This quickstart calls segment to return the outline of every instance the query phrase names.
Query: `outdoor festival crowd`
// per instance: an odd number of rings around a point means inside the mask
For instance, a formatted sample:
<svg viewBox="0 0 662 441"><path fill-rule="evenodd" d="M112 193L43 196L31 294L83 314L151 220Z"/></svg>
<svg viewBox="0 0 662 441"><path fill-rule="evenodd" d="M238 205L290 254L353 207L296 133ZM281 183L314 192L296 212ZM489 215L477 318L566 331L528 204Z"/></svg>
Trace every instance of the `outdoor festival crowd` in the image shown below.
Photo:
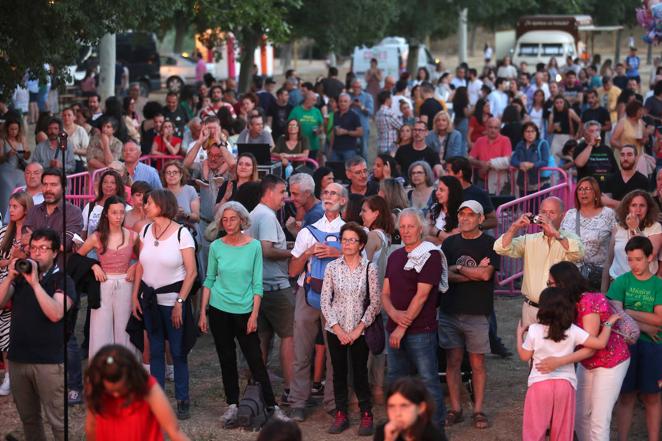
<svg viewBox="0 0 662 441"><path fill-rule="evenodd" d="M376 59L363 79L349 74L342 82L335 67L313 85L289 71L277 91L274 79L255 76L250 91L241 94L233 80L217 81L198 66L198 83L167 94L164 105L142 98L136 84L101 102L93 81L84 81L83 102L59 109L45 98L43 87L21 88L0 100L0 211L4 220L0 235L0 338L5 370L0 395L12 395L27 440L45 440L44 417L56 440L64 439L64 403L87 406L86 439L187 440L178 422L192 415L188 356L200 333L211 333L219 361L226 404L221 419L208 424L229 430L244 425L240 375L248 367L256 410L253 420L267 416L258 440L301 440L300 423L319 405L331 415L330 434L341 434L354 422L360 435L380 440L445 440L444 428L464 422L461 386L470 377L472 402L468 425L489 431L486 355L513 356L497 335L494 294L501 261L523 260L523 278L515 282L523 297L516 352L530 366L521 433L522 440L608 441L613 410L619 441L627 441L636 402L643 402L648 440L660 441L662 364L662 171L662 66L647 74L633 48L623 63L567 60L565 65L513 66L508 57L495 63L487 55L482 73L463 64L453 71L419 69L415 78L383 76ZM551 190L544 198L535 196L497 230L496 205L557 185L564 177L576 181L570 202ZM93 201L66 202L68 176L85 170L95 177ZM385 402L387 422L374 424L373 404ZM25 131L27 121L35 125L35 148L30 150ZM176 409L171 408L165 389L174 389ZM274 164L256 159L260 151L274 158ZM269 368L277 358L282 380ZM282 382L282 395L274 393L274 381ZM349 418L356 403L359 417ZM445 398L439 373L448 387ZM67 356L66 390L63 365Z"/></svg>

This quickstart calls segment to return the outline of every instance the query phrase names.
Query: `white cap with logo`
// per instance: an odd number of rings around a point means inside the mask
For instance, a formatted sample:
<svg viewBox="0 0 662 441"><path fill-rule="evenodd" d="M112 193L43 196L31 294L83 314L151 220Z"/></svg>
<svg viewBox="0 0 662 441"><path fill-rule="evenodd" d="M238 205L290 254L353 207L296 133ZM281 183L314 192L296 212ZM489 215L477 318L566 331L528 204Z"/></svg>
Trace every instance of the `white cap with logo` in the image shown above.
<svg viewBox="0 0 662 441"><path fill-rule="evenodd" d="M475 200L467 200L462 203L458 209L458 214L463 208L467 208L471 209L474 213L481 215L485 215L484 214L483 208L481 204Z"/></svg>

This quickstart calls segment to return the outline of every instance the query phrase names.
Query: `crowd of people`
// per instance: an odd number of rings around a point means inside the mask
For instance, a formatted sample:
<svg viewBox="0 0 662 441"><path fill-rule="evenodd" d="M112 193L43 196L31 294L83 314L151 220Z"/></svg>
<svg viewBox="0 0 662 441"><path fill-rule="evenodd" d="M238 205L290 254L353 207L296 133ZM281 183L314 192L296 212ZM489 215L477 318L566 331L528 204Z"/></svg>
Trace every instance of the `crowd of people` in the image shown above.
<svg viewBox="0 0 662 441"><path fill-rule="evenodd" d="M564 65L512 66L509 57L479 73L463 63L453 73L443 70L383 78L376 59L364 79L349 73L343 83L335 67L313 84L288 71L280 89L272 78L255 77L249 91L238 93L235 80L206 80L166 94L165 105L144 99L133 84L122 99L87 92L82 103L61 109L60 117L45 113L36 122L34 152L27 145L23 112L7 100L1 100L0 207L5 226L0 230L0 343L6 372L0 394L12 394L28 440L45 440L42 412L57 439L64 439L63 403L87 405L86 431L92 439L162 439L163 431L173 440L187 440L176 421L191 417L189 354L199 334L211 332L219 361L226 404L219 425L228 430L240 425L240 365L245 362L271 420L258 439L278 433L301 439L295 422L303 422L316 399L334 419L327 432L340 435L356 421L358 434L386 440L443 440L445 428L465 421L461 397L462 370L469 369L473 387L471 426L484 431L490 427L486 354L513 355L498 337L493 295L502 256L523 259L521 322L517 330L517 354L531 366L523 409L523 440L573 440L608 441L614 408L620 441L627 440L637 396L645 404L648 440L660 440L662 364L662 215L662 148L662 70L654 71L647 97L642 97L638 58L634 49L624 63L584 64L569 58ZM552 181L548 168L563 168L576 183L573 208L554 196L539 201L533 213L523 213L497 237L495 203L548 188ZM77 171L95 173L94 199L78 207L66 201L66 176ZM237 144L268 145L281 173L265 173L252 153L237 150ZM275 393L270 353L277 335L283 394ZM375 402L386 402L387 423L375 426L372 409ZM175 411L166 400L167 380L174 385ZM440 352L444 357L447 401L440 380ZM358 401L358 419L349 418L353 393ZM639 329L638 339L626 331L625 321ZM62 366L66 353L68 366L66 389ZM84 341L78 343L75 329L83 330Z"/></svg>

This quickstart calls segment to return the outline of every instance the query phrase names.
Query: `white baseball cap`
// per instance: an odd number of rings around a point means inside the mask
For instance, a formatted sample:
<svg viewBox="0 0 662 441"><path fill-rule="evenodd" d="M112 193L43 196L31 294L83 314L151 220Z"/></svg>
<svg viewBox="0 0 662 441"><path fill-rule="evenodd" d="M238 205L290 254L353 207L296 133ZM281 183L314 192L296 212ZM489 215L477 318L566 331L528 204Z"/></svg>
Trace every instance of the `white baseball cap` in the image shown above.
<svg viewBox="0 0 662 441"><path fill-rule="evenodd" d="M462 203L458 209L458 214L463 208L467 208L471 209L474 213L481 215L485 215L484 214L483 208L481 204L475 200L467 200Z"/></svg>

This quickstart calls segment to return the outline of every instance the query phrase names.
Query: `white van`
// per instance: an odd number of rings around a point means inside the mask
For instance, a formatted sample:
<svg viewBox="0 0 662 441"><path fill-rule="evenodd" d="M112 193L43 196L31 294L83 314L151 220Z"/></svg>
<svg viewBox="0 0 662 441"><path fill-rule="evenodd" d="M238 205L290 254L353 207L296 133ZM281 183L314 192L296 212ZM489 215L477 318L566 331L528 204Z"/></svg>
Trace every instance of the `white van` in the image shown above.
<svg viewBox="0 0 662 441"><path fill-rule="evenodd" d="M382 73L382 79L389 75L393 76L397 80L401 72L406 71L409 48L405 38L399 37L386 37L380 43L371 48L355 46L351 62L351 69L365 88L365 73L370 69L370 60L374 57L378 62L378 67ZM424 44L418 45L417 56L417 68L422 67L426 67L431 74L435 70L435 60L431 55L428 49Z"/></svg>
<svg viewBox="0 0 662 441"><path fill-rule="evenodd" d="M559 66L564 66L566 62L566 57L571 56L574 60L578 53L575 38L570 34L566 32L558 30L541 30L539 31L530 31L525 33L517 39L513 57L513 64L517 66L522 62L526 62L531 70L535 70L536 64L541 63L547 65L552 57L555 57Z"/></svg>

